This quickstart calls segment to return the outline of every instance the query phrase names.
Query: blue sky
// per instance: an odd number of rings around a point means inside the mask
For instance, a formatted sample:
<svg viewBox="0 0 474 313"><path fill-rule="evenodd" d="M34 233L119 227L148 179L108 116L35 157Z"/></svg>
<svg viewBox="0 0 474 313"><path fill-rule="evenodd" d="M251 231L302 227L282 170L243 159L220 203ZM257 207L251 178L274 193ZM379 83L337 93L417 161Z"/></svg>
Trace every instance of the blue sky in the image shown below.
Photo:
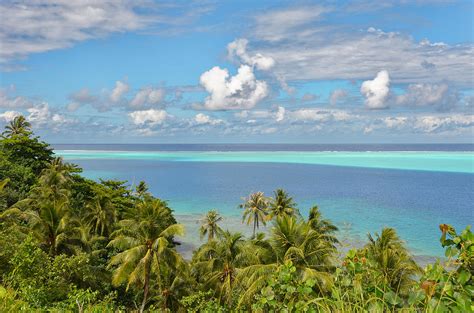
<svg viewBox="0 0 474 313"><path fill-rule="evenodd" d="M472 142L474 133L474 25L474 4L470 1L417 0L409 1L177 1L48 1L6 1L1 2L2 18L0 22L0 127L21 113L31 121L37 133L53 143L121 143L296 142L307 143L402 142Z"/></svg>

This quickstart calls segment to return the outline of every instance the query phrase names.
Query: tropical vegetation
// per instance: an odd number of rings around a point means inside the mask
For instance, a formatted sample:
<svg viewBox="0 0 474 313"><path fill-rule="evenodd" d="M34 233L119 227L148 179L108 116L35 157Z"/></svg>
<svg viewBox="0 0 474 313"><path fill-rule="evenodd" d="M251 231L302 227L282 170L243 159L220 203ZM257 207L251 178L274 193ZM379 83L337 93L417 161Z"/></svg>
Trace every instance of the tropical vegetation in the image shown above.
<svg viewBox="0 0 474 313"><path fill-rule="evenodd" d="M303 216L292 197L284 189L277 189L271 198L260 192L250 194L241 205L243 220L251 229L251 237L225 229L225 217L212 209L198 221L202 244L193 251L192 258L186 259L179 253L180 239L186 229L175 218L167 202L151 194L145 182L140 182L135 188L124 181L107 180L93 181L80 175L82 169L55 156L50 146L35 136L28 121L21 116L16 118L7 126L0 139L0 312L34 311L43 312L357 312L474 312L474 237L469 225L459 233L451 225L440 224L441 244L445 249L445 257L421 268L394 228L384 228L378 233L368 235L366 244L359 247L346 247L338 240L338 229L331 221L324 218L317 206L310 207L308 216Z"/></svg>

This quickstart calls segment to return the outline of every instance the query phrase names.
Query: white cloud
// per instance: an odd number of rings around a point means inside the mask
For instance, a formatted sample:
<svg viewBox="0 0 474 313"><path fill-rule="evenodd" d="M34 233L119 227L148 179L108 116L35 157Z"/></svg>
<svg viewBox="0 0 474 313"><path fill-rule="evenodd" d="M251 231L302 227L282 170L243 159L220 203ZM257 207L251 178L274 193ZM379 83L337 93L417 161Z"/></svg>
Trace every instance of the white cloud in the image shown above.
<svg viewBox="0 0 474 313"><path fill-rule="evenodd" d="M140 108L147 104L151 105L155 105L162 101L165 95L165 91L163 89L146 87L137 92L137 93L134 97L129 103L130 107L135 108Z"/></svg>
<svg viewBox="0 0 474 313"><path fill-rule="evenodd" d="M150 137L158 134L158 132L149 128L139 128L141 129L136 129L135 131L139 136Z"/></svg>
<svg viewBox="0 0 474 313"><path fill-rule="evenodd" d="M286 109L279 105L276 111L268 110L245 110L238 112L234 113L234 115L237 119L242 120L246 120L250 119L251 121L262 120L267 120L279 122L283 121L285 118Z"/></svg>
<svg viewBox="0 0 474 313"><path fill-rule="evenodd" d="M128 84L121 81L116 81L115 86L110 95L110 100L113 102L118 102L122 99L123 95L127 93L129 91L129 87Z"/></svg>
<svg viewBox="0 0 474 313"><path fill-rule="evenodd" d="M348 96L348 92L346 90L342 89L337 89L333 91L332 91L330 95L330 103L331 105L335 105L337 104L339 100L346 98Z"/></svg>
<svg viewBox="0 0 474 313"><path fill-rule="evenodd" d="M0 119L6 122L10 122L11 121L16 117L21 115L21 113L16 111L7 111L5 112L0 114Z"/></svg>
<svg viewBox="0 0 474 313"><path fill-rule="evenodd" d="M135 125L143 125L147 124L152 125L162 124L169 116L167 112L163 110L150 109L148 110L141 110L132 112L128 114L132 121Z"/></svg>
<svg viewBox="0 0 474 313"><path fill-rule="evenodd" d="M29 114L27 118L30 122L40 125L42 125L46 123L50 120L51 114L49 110L49 106L47 103L43 103L42 105L34 107L27 109L27 110Z"/></svg>
<svg viewBox="0 0 474 313"><path fill-rule="evenodd" d="M429 116L425 116L417 117L414 123L413 129L418 130L427 133L432 133L446 131L454 130L459 128L474 127L474 115L468 115L455 114L448 116L434 116L436 115Z"/></svg>
<svg viewBox="0 0 474 313"><path fill-rule="evenodd" d="M368 77L384 67L395 78L394 83L438 83L443 80L468 86L472 85L472 74L474 70L474 44L468 43L451 45L443 43L431 43L427 41L416 42L410 35L394 32L386 32L372 27L365 31L357 29L358 25L349 25L345 27L335 23L321 22L321 20L330 9L320 7L314 10L290 7L264 13L256 16L256 26L251 34L254 48L249 53L260 53L275 60L274 74L284 76L286 80L330 80L337 79L358 80ZM341 10L339 13L342 19L352 13Z"/></svg>
<svg viewBox="0 0 474 313"><path fill-rule="evenodd" d="M366 106L370 109L382 109L387 108L386 100L387 100L389 93L390 78L388 72L385 70L381 70L376 76L373 80L368 80L363 82L360 89L361 93L365 96L366 100L365 101Z"/></svg>
<svg viewBox="0 0 474 313"><path fill-rule="evenodd" d="M145 15L139 8L145 6L145 2L124 0L120 1L111 0L95 1L86 1L28 0L19 2L6 0L0 3L1 18L0 23L0 39L2 46L0 53L0 62L24 57L30 54L68 47L78 42L86 40L105 36L111 33L140 29L153 22L150 16Z"/></svg>
<svg viewBox="0 0 474 313"><path fill-rule="evenodd" d="M286 111L284 107L279 106L277 111L276 114L275 120L278 122L279 122L283 121L285 117L285 113Z"/></svg>
<svg viewBox="0 0 474 313"><path fill-rule="evenodd" d="M406 125L408 118L406 117L386 117L382 119L383 123L389 128L395 128L400 127Z"/></svg>
<svg viewBox="0 0 474 313"><path fill-rule="evenodd" d="M251 56L247 52L248 39L236 39L236 40L228 44L227 49L229 58L233 59L234 57L238 57L242 62L248 65L255 66L257 69L265 71L270 69L274 66L275 62L273 58L265 56L259 53Z"/></svg>
<svg viewBox="0 0 474 313"><path fill-rule="evenodd" d="M16 60L21 60L31 54L66 48L70 47L79 42L91 39L102 38L114 33L120 33L145 29L150 33L171 35L186 32L191 30L196 31L197 27L189 27L199 16L207 13L213 9L213 4L200 1L179 3L175 2L142 0L102 0L98 1L86 0L5 0L0 2L0 41L2 45L0 52L0 62L3 70L15 71L25 69L21 65L10 63Z"/></svg>
<svg viewBox="0 0 474 313"><path fill-rule="evenodd" d="M34 127L49 129L56 132L63 126L70 126L78 121L69 118L64 115L57 113L51 112L48 103L43 103L27 109L27 112L30 114L25 118L32 123Z"/></svg>
<svg viewBox="0 0 474 313"><path fill-rule="evenodd" d="M256 79L252 67L245 65L240 65L238 72L235 76L230 76L228 70L216 66L202 74L200 78L200 83L210 95L205 99L204 106L205 109L214 110L250 109L252 109L257 103L268 95L268 88L267 83Z"/></svg>
<svg viewBox="0 0 474 313"><path fill-rule="evenodd" d="M353 118L358 117L348 113L347 111L341 110L331 110L312 108L304 108L296 110L286 113L292 120L299 121L311 121L326 122L331 120L336 121L347 121Z"/></svg>
<svg viewBox="0 0 474 313"><path fill-rule="evenodd" d="M223 120L219 119L213 119L208 115L202 113L198 113L194 118L194 121L199 125L206 125L204 124L214 125L223 124L224 122Z"/></svg>

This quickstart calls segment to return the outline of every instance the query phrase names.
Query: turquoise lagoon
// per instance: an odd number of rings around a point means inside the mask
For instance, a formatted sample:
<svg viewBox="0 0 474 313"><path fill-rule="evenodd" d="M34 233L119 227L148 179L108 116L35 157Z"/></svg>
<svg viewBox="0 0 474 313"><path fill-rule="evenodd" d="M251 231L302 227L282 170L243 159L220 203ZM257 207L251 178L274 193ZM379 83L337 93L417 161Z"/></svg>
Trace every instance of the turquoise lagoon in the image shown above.
<svg viewBox="0 0 474 313"><path fill-rule="evenodd" d="M474 173L474 152L427 152L423 151L379 152L306 152L270 151L215 152L211 151L201 152L161 152L131 151L73 151L57 150L56 153L68 159L112 159L147 160L186 162L248 162L281 163L316 164L322 165L345 166L375 168L453 172Z"/></svg>

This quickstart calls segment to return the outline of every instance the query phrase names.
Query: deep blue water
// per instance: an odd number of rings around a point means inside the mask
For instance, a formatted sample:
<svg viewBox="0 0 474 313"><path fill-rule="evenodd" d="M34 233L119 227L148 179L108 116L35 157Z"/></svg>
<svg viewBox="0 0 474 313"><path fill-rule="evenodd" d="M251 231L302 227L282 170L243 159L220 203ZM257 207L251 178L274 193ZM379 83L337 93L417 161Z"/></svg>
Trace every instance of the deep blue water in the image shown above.
<svg viewBox="0 0 474 313"><path fill-rule="evenodd" d="M178 215L201 214L212 208L217 208L224 215L228 216L228 224L235 224L241 213L238 208L242 198L252 192L263 191L269 195L277 188L285 188L294 198L305 216L310 206L317 203L326 217L330 219L357 241L364 241L367 233L379 231L386 226L395 227L401 236L415 253L421 255L443 255L439 242L439 223L449 223L458 228L463 228L474 221L473 209L474 197L474 174L348 167L320 165L276 163L184 162L140 160L82 159L72 161L85 168L85 176L128 180L132 184L145 180L155 195L167 200ZM472 151L472 145L441 146L383 145L384 151ZM164 145L106 145L94 146L89 149L134 151L140 149L164 149ZM342 151L380 151L380 145L359 145L359 150L354 146L344 146ZM338 150L335 145L306 145L301 149L322 149L326 151ZM216 145L186 146L186 151L195 151L190 149L216 149ZM250 146L218 145L220 149L250 149ZM182 145L166 145L168 151L184 151ZM86 149L83 145L61 146L57 149ZM278 145L276 150L293 151L294 146ZM268 145L259 145L260 149L269 149ZM194 222L187 227L198 227Z"/></svg>

